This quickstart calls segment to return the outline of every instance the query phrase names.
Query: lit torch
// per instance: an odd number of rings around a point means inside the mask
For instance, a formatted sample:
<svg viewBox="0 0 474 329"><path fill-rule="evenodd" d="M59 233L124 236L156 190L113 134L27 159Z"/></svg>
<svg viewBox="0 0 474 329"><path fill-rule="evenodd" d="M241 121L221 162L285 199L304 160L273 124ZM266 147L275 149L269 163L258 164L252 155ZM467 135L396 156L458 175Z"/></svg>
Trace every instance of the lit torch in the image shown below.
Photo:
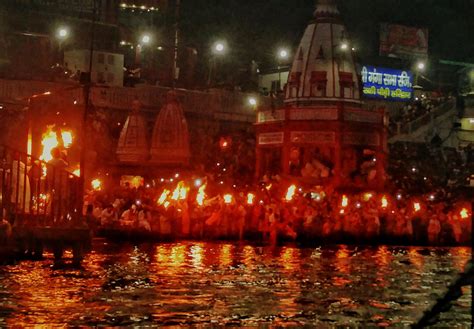
<svg viewBox="0 0 474 329"><path fill-rule="evenodd" d="M287 201L291 201L292 200L296 190L296 186L295 185L291 185L288 189L287 193L286 194L285 198Z"/></svg>
<svg viewBox="0 0 474 329"><path fill-rule="evenodd" d="M252 205L254 202L255 195L252 193L248 193L247 198L247 204Z"/></svg>
<svg viewBox="0 0 474 329"><path fill-rule="evenodd" d="M162 193L157 202L159 205L163 205L165 202L167 198L170 193L170 191L166 189L164 189Z"/></svg>
<svg viewBox="0 0 474 329"><path fill-rule="evenodd" d="M384 194L381 199L381 207L383 208L387 208L388 206L388 201L386 196Z"/></svg>
<svg viewBox="0 0 474 329"><path fill-rule="evenodd" d="M462 219L467 219L469 216L469 212L467 208L462 208L460 212L460 215Z"/></svg>
<svg viewBox="0 0 474 329"><path fill-rule="evenodd" d="M342 198L341 202L341 206L344 208L348 206L348 199L346 195L343 195Z"/></svg>
<svg viewBox="0 0 474 329"><path fill-rule="evenodd" d="M419 202L414 202L413 204L413 208L415 212L419 212L421 210L421 206Z"/></svg>
<svg viewBox="0 0 474 329"><path fill-rule="evenodd" d="M205 197L205 193L204 191L206 187L206 185L202 185L199 189L197 194L196 197L196 201L201 207L203 204L203 202Z"/></svg>
<svg viewBox="0 0 474 329"><path fill-rule="evenodd" d="M230 204L231 203L233 198L231 194L226 194L222 197L224 198L224 202L227 204Z"/></svg>
<svg viewBox="0 0 474 329"><path fill-rule="evenodd" d="M91 185L93 189L97 191L101 190L101 186L102 184L100 180L99 179L95 179L91 181Z"/></svg>

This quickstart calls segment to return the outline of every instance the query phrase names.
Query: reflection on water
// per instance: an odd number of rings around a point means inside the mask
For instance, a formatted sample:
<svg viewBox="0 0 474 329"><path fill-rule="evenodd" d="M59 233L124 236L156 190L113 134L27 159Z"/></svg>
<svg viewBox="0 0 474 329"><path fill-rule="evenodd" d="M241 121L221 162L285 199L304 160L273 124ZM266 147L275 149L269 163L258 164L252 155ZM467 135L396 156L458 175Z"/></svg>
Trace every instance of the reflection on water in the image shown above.
<svg viewBox="0 0 474 329"><path fill-rule="evenodd" d="M17 265L0 268L0 326L64 325L79 326L110 325L195 325L203 327L224 324L241 326L264 325L298 326L307 325L325 328L339 326L407 326L419 317L464 267L471 254L470 248L366 247L338 246L303 249L289 246L278 248L212 243L143 244L139 246L110 244L103 240L96 240L91 254L87 256L82 269L53 269L53 256L48 254L45 261L37 262L22 262ZM466 295L454 303L453 309L441 316L441 324L451 328L469 326L470 290L465 288Z"/></svg>

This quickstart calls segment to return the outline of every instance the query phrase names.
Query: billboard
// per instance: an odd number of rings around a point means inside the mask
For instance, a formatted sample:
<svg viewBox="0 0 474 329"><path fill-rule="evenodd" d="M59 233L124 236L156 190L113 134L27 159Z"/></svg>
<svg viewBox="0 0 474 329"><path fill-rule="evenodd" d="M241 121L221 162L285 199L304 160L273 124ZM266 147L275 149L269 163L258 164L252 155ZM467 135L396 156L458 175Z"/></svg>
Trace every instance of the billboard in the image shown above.
<svg viewBox="0 0 474 329"><path fill-rule="evenodd" d="M396 101L408 101L412 98L413 92L413 76L411 72L407 71L369 66L363 66L361 72L362 92L365 97L391 100Z"/></svg>
<svg viewBox="0 0 474 329"><path fill-rule="evenodd" d="M428 30L425 28L412 27L401 25L382 23L380 30L380 43L379 54L382 56L401 58L412 58L427 57L428 53Z"/></svg>

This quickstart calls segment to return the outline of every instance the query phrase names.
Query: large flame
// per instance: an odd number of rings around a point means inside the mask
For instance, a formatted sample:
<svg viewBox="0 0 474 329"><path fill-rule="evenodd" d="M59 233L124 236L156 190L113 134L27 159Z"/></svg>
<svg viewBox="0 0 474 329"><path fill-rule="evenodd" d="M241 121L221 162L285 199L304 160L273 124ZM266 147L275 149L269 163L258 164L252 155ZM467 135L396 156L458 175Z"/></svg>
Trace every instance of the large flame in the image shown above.
<svg viewBox="0 0 474 329"><path fill-rule="evenodd" d="M164 189L162 193L157 202L159 205L163 205L167 199L168 195L170 194L170 190Z"/></svg>
<svg viewBox="0 0 474 329"><path fill-rule="evenodd" d="M285 198L287 201L291 201L292 200L296 190L296 186L294 185L292 185L288 188Z"/></svg>
<svg viewBox="0 0 474 329"><path fill-rule="evenodd" d="M187 196L187 191L188 193L189 188L185 186L183 181L180 181L177 185L175 189L172 194L171 199L176 201L177 200L185 200Z"/></svg>
<svg viewBox="0 0 474 329"><path fill-rule="evenodd" d="M206 184L200 187L196 196L196 201L201 207L203 204L205 196L205 192Z"/></svg>
<svg viewBox="0 0 474 329"><path fill-rule="evenodd" d="M59 143L56 132L54 130L54 125L49 125L46 132L42 135L42 139L41 143L43 147L42 153L40 156L40 160L47 162L53 158L51 153L52 149L59 146ZM61 131L61 136L64 148L69 148L71 145L73 140L73 136L71 131Z"/></svg>

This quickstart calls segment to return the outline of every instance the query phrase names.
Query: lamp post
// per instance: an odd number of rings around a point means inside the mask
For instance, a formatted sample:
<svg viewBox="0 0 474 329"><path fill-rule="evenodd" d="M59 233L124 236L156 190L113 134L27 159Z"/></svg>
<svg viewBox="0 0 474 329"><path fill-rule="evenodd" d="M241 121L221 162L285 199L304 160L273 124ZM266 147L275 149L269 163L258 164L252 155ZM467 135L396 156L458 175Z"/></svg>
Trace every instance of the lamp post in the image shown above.
<svg viewBox="0 0 474 329"><path fill-rule="evenodd" d="M69 36L69 29L66 27L61 27L57 29L56 33L56 37L58 40L59 62L64 63L64 56L63 47L63 43Z"/></svg>
<svg viewBox="0 0 474 329"><path fill-rule="evenodd" d="M279 83L277 92L279 92L282 90L281 85L281 66L282 62L286 60L288 58L289 54L288 50L284 49L280 49L278 52L278 79Z"/></svg>
<svg viewBox="0 0 474 329"><path fill-rule="evenodd" d="M216 62L217 56L222 56L226 51L226 47L225 42L221 41L216 41L218 42L215 42L211 50L212 53L210 58L209 71L208 80L206 85L211 86L212 83L214 79L213 79L216 74L217 68L217 64Z"/></svg>
<svg viewBox="0 0 474 329"><path fill-rule="evenodd" d="M420 72L424 71L426 66L426 65L423 61L419 61L416 65L415 71L416 69L415 82L415 87L419 87L418 84L418 79Z"/></svg>

